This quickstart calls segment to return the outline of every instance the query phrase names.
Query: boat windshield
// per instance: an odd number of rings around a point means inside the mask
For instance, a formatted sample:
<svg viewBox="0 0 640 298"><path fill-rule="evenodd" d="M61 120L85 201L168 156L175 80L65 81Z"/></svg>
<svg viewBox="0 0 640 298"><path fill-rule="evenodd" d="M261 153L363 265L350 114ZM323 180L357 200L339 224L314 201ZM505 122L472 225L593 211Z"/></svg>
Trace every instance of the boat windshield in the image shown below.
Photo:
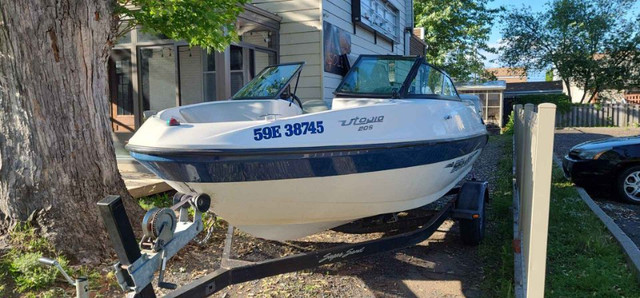
<svg viewBox="0 0 640 298"><path fill-rule="evenodd" d="M304 63L289 63L274 66L270 66L261 71L258 75L235 94L233 95L232 99L272 99L277 98L288 85L295 75L299 73Z"/></svg>
<svg viewBox="0 0 640 298"><path fill-rule="evenodd" d="M390 96L399 91L404 83L417 58L415 57L403 57L397 56L393 57L377 56L361 56L343 80L341 84L336 91L337 93L378 95L386 95Z"/></svg>

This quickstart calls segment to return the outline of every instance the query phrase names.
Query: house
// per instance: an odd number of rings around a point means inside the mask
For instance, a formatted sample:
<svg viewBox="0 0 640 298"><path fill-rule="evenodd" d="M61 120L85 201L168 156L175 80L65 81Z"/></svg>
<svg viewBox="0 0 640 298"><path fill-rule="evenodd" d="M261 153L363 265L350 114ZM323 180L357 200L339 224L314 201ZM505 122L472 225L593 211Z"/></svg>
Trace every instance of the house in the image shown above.
<svg viewBox="0 0 640 298"><path fill-rule="evenodd" d="M189 47L185 41L171 40L162 35L145 33L138 28L119 39L112 52L109 68L112 125L119 154L126 153L122 146L147 117L160 110L180 105L227 99L268 65L279 63L305 61L305 66L302 72L297 93L302 100L306 112L330 108L334 91L348 68L347 62L362 54L380 54L411 55L424 54L425 45L413 35L413 2L409 0L254 0L236 20L240 41L231 45L223 52L208 52L198 47Z"/></svg>
<svg viewBox="0 0 640 298"><path fill-rule="evenodd" d="M624 93L624 97L626 102L636 104L640 104L640 88L633 88L629 90L628 90Z"/></svg>
<svg viewBox="0 0 640 298"><path fill-rule="evenodd" d="M503 67L499 68L487 68L486 71L493 74L496 78L496 80L501 80L507 83L511 83L526 82L527 80L527 74L524 68L516 68Z"/></svg>

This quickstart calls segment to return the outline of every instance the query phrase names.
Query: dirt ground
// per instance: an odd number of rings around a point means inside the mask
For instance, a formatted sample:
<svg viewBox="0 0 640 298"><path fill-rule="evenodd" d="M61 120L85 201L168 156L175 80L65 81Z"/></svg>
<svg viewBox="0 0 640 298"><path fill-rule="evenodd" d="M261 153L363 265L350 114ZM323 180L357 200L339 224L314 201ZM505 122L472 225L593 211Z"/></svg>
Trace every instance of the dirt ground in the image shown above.
<svg viewBox="0 0 640 298"><path fill-rule="evenodd" d="M593 188L589 189L585 189L594 200L620 227L640 248L640 205L635 205L624 202L618 196L616 192L608 189L602 189ZM556 130L554 145L555 155L560 158L567 154L571 147L583 142L599 139L611 137L629 136L640 135L640 128L568 128Z"/></svg>

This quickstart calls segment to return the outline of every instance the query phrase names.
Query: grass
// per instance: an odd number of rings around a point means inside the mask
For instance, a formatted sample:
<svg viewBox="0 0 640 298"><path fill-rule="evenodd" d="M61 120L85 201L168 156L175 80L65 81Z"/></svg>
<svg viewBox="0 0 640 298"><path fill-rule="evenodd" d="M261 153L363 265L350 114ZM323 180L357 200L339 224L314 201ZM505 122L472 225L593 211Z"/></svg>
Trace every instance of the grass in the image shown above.
<svg viewBox="0 0 640 298"><path fill-rule="evenodd" d="M606 227L580 198L576 190L570 182L565 180L560 169L554 167L550 212L548 248L547 255L547 274L545 290L548 296L558 297L575 296L583 296L640 297L640 287L626 261L624 253Z"/></svg>
<svg viewBox="0 0 640 298"><path fill-rule="evenodd" d="M564 179L560 170L554 167L551 195L545 293L547 297L640 297L640 288L625 260L624 253L607 229L580 198L572 184ZM487 214L489 223L485 240L480 247L480 254L485 264L485 278L482 289L486 296L497 297L514 297L513 277L512 220L512 162L511 135L492 137L491 142L498 142L504 153L500 158L496 182L489 210Z"/></svg>
<svg viewBox="0 0 640 298"><path fill-rule="evenodd" d="M479 253L485 265L484 271L485 277L482 287L483 291L487 296L498 297L514 297L513 274L513 259L512 240L513 236L512 215L512 164L511 145L512 135L491 136L490 142L497 142L503 153L498 162L498 168L494 185L490 186L493 190L490 203L487 210L487 222L485 238L479 248Z"/></svg>
<svg viewBox="0 0 640 298"><path fill-rule="evenodd" d="M96 268L85 266L69 266L67 259L56 251L54 247L43 237L39 235L37 229L28 224L19 224L10 232L9 237L10 248L5 254L0 256L0 298L11 292L17 293L25 297L54 297L69 296L67 292L74 292L73 287L68 285L56 268L43 265L37 260L41 257L48 257L56 259L67 272L73 277L84 276L88 277L90 290L95 291L105 283L105 279Z"/></svg>
<svg viewBox="0 0 640 298"><path fill-rule="evenodd" d="M37 261L41 256L54 257L64 268L68 270L67 261L63 256L58 255L53 247L42 237L37 234L36 229L27 224L18 224L10 233L9 240L10 238L11 249L0 258L0 278L5 284L0 290L8 291L8 284L12 284L15 291L19 293L24 293L28 296L29 292L45 289L50 287L55 283L58 276L58 270L52 267L44 266Z"/></svg>

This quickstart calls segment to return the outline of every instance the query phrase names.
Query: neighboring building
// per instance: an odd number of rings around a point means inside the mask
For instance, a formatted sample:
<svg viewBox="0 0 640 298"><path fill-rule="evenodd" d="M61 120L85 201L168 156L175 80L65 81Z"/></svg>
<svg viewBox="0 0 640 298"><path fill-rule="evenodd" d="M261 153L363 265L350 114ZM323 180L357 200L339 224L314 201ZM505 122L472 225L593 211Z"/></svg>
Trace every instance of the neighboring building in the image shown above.
<svg viewBox="0 0 640 298"><path fill-rule="evenodd" d="M361 54L423 55L425 47L413 34L413 5L411 0L254 0L238 18L237 25L240 41L232 45L223 52L207 52L198 47L189 47L185 41L170 40L161 35L146 34L137 29L121 38L113 49L109 66L113 129L120 144L124 143L141 124L145 117L165 108L208 101L227 99L251 79L263 68L271 64L302 61L307 62L301 75L297 93L304 103L305 110L309 111L326 109L331 106L334 91L348 67L347 63Z"/></svg>
<svg viewBox="0 0 640 298"><path fill-rule="evenodd" d="M624 95L625 101L629 103L640 104L640 88L636 88L634 89L628 90L628 91L624 93Z"/></svg>
<svg viewBox="0 0 640 298"><path fill-rule="evenodd" d="M513 109L513 102L515 98L519 96L530 95L557 94L564 94L562 81L539 81L536 82L507 83L504 93L504 97L503 120L506 122Z"/></svg>
<svg viewBox="0 0 640 298"><path fill-rule="evenodd" d="M603 99L609 102L615 103L616 102L621 103L625 101L628 95L628 92L610 89L608 90L604 90L597 93L593 100L595 103L595 101ZM574 83L571 83L570 89L571 91L571 99L572 103L579 103L583 101L582 103L586 104L590 103L591 96L591 92L586 92L586 96L584 89L575 85ZM562 81L563 93L569 95L569 89L566 84ZM582 99L584 94L584 100Z"/></svg>
<svg viewBox="0 0 640 298"><path fill-rule="evenodd" d="M498 127L503 127L506 123L511 112L513 100L518 96L526 95L553 94L563 94L562 81L538 82L522 82L510 83L500 80L481 84L465 85L456 86L459 93L464 94L473 94L479 97L484 107L484 120L487 125L494 125Z"/></svg>
<svg viewBox="0 0 640 298"><path fill-rule="evenodd" d="M563 94L563 86L562 81L540 81L538 82L532 82L510 83L506 83L506 89L504 93L505 100L514 98L518 96L525 95L555 94Z"/></svg>
<svg viewBox="0 0 640 298"><path fill-rule="evenodd" d="M507 83L527 82L527 75L526 71L522 68L513 68L503 67L501 68L487 68L486 71L495 75L496 79L504 81Z"/></svg>
<svg viewBox="0 0 640 298"><path fill-rule="evenodd" d="M493 81L481 84L465 85L456 85L456 88L460 94L473 94L479 97L484 109L483 116L485 123L489 126L502 127L504 124L503 113L504 103L504 92L507 87L505 81L500 80L496 81Z"/></svg>
<svg viewBox="0 0 640 298"><path fill-rule="evenodd" d="M418 27L420 28L415 28L413 29L413 33L410 38L410 44L409 42L410 50L410 54L413 55L419 55L424 56L426 52L427 45L424 41L425 32L423 27Z"/></svg>

